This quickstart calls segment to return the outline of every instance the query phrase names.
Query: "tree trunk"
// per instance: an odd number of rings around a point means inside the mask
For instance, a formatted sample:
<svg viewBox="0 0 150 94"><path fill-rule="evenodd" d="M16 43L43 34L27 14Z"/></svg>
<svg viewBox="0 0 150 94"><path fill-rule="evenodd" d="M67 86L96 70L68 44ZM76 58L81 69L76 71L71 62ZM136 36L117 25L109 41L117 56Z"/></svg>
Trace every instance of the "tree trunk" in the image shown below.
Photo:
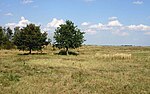
<svg viewBox="0 0 150 94"><path fill-rule="evenodd" d="M29 54L31 54L32 49L30 47L29 50Z"/></svg>
<svg viewBox="0 0 150 94"><path fill-rule="evenodd" d="M68 48L66 48L66 55L70 54L68 52Z"/></svg>

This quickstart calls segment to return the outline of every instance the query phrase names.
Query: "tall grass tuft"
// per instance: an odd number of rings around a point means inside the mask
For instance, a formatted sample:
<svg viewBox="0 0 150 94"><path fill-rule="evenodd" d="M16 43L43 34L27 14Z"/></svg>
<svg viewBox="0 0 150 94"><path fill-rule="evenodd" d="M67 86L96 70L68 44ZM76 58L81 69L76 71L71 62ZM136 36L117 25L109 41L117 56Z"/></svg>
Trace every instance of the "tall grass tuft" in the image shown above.
<svg viewBox="0 0 150 94"><path fill-rule="evenodd" d="M96 53L95 56L96 58L105 59L118 60L131 59L132 58L132 54L120 53L108 54L104 54Z"/></svg>

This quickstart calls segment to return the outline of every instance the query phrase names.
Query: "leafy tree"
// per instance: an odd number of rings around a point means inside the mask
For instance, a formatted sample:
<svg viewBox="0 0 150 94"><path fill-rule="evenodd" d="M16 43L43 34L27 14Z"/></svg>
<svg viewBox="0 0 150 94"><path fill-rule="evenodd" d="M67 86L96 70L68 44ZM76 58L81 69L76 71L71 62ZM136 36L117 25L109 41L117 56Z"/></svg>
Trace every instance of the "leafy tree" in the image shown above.
<svg viewBox="0 0 150 94"><path fill-rule="evenodd" d="M51 42L52 42L50 38L48 38L47 45L50 44L51 46Z"/></svg>
<svg viewBox="0 0 150 94"><path fill-rule="evenodd" d="M31 53L31 51L34 50L43 50L41 49L45 46L43 45L46 45L47 41L46 42L47 37L47 33L46 32L42 33L41 34L40 26L35 26L35 24L30 24L25 27L21 29L18 28L20 27L17 27L14 29L15 31L13 40L15 45L16 45L18 49L23 50L28 50L29 52L30 55Z"/></svg>
<svg viewBox="0 0 150 94"><path fill-rule="evenodd" d="M12 39L12 37L13 33L12 30L8 27L6 30L6 36L9 41L13 40Z"/></svg>
<svg viewBox="0 0 150 94"><path fill-rule="evenodd" d="M4 27L4 28L0 26L0 47L6 49L10 49L14 47L13 43L12 42L12 38L13 34L11 29L9 27L7 28Z"/></svg>
<svg viewBox="0 0 150 94"><path fill-rule="evenodd" d="M0 46L4 45L3 44L3 40L4 34L3 29L0 25Z"/></svg>
<svg viewBox="0 0 150 94"><path fill-rule="evenodd" d="M77 28L72 21L67 20L65 24L59 25L61 26L57 28L54 33L54 38L56 42L54 43L54 47L55 46L60 49L63 48L67 49L65 50L67 55L68 55L68 49L71 48L75 49L76 48L80 47L85 40L84 39L84 32L81 32L80 29Z"/></svg>

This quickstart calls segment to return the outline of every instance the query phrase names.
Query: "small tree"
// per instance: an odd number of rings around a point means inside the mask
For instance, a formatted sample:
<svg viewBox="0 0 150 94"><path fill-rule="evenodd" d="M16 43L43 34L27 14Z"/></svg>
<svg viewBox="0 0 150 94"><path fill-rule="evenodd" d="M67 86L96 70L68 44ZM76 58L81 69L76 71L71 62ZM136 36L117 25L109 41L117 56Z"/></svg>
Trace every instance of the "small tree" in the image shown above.
<svg viewBox="0 0 150 94"><path fill-rule="evenodd" d="M8 27L6 30L6 36L9 41L13 40L12 39L12 37L13 33L12 30Z"/></svg>
<svg viewBox="0 0 150 94"><path fill-rule="evenodd" d="M35 24L30 24L25 27L21 29L18 28L20 27L17 27L14 29L15 31L13 40L15 45L16 45L18 49L23 50L28 50L30 55L31 53L31 51L34 50L42 50L42 49L47 42L46 41L47 37L47 33L46 32L42 33L41 34L40 26L35 26Z"/></svg>
<svg viewBox="0 0 150 94"><path fill-rule="evenodd" d="M12 38L13 34L11 29L9 27L7 28L4 27L4 28L0 26L0 47L4 49L10 49L14 47L14 46L12 42Z"/></svg>
<svg viewBox="0 0 150 94"><path fill-rule="evenodd" d="M54 38L56 42L54 43L54 47L55 46L60 49L63 48L67 49L65 50L67 55L68 55L68 49L71 48L75 49L76 48L80 47L85 40L84 39L84 35L83 37L84 32L81 32L80 29L77 28L72 21L67 20L65 24L59 25L61 26L57 28L54 33Z"/></svg>
<svg viewBox="0 0 150 94"><path fill-rule="evenodd" d="M3 42L4 34L3 29L0 25L0 48L3 44Z"/></svg>

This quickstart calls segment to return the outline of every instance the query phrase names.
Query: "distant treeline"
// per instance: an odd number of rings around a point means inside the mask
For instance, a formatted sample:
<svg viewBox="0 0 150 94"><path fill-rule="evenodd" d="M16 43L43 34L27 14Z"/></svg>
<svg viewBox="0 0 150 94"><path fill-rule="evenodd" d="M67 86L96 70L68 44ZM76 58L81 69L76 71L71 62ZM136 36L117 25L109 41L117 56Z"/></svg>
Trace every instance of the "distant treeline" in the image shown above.
<svg viewBox="0 0 150 94"><path fill-rule="evenodd" d="M8 28L0 26L0 49L10 49L15 47L13 41L13 35L14 35L12 30L8 27Z"/></svg>
<svg viewBox="0 0 150 94"><path fill-rule="evenodd" d="M132 47L134 45L120 45L123 46L128 47Z"/></svg>
<svg viewBox="0 0 150 94"><path fill-rule="evenodd" d="M31 51L42 51L42 49L46 46L51 43L51 40L47 38L47 32L42 32L40 28L40 26L35 26L37 25L30 23L32 24L29 24L25 27L21 28L19 27L15 27L14 30L11 30L8 26L8 28L2 27L0 25L0 49L7 49L16 48L20 50L24 50L29 51L29 54L31 54ZM60 49L65 49L65 54L68 55L69 53L69 48L74 49L82 46L82 43L85 41L84 36L85 32L81 32L77 27L72 21L67 20L65 24L62 24L55 30L54 35L55 42L53 43L53 47L56 47ZM14 34L13 32L14 31Z"/></svg>
<svg viewBox="0 0 150 94"><path fill-rule="evenodd" d="M25 47L26 49L26 45L31 45L35 47L41 50L41 48L38 48L39 46L39 45L37 47L37 44L41 43L40 44L40 46L40 47L44 45L48 45L50 42L51 41L47 39L47 34L45 33L41 33L40 27L38 26L33 25L35 24L31 24L26 26L31 26L27 28L25 28L15 27L14 30L10 29L10 27L6 27L8 28L0 26L0 49L13 49L18 48L26 50ZM31 44L30 42L32 41L32 42ZM32 28L33 30L31 30ZM28 30L29 32L27 32ZM35 38L36 36L36 40ZM34 40L35 42L33 42ZM35 43L35 44L32 44L34 43ZM32 34L31 32L32 31ZM36 44L36 47L35 45Z"/></svg>

